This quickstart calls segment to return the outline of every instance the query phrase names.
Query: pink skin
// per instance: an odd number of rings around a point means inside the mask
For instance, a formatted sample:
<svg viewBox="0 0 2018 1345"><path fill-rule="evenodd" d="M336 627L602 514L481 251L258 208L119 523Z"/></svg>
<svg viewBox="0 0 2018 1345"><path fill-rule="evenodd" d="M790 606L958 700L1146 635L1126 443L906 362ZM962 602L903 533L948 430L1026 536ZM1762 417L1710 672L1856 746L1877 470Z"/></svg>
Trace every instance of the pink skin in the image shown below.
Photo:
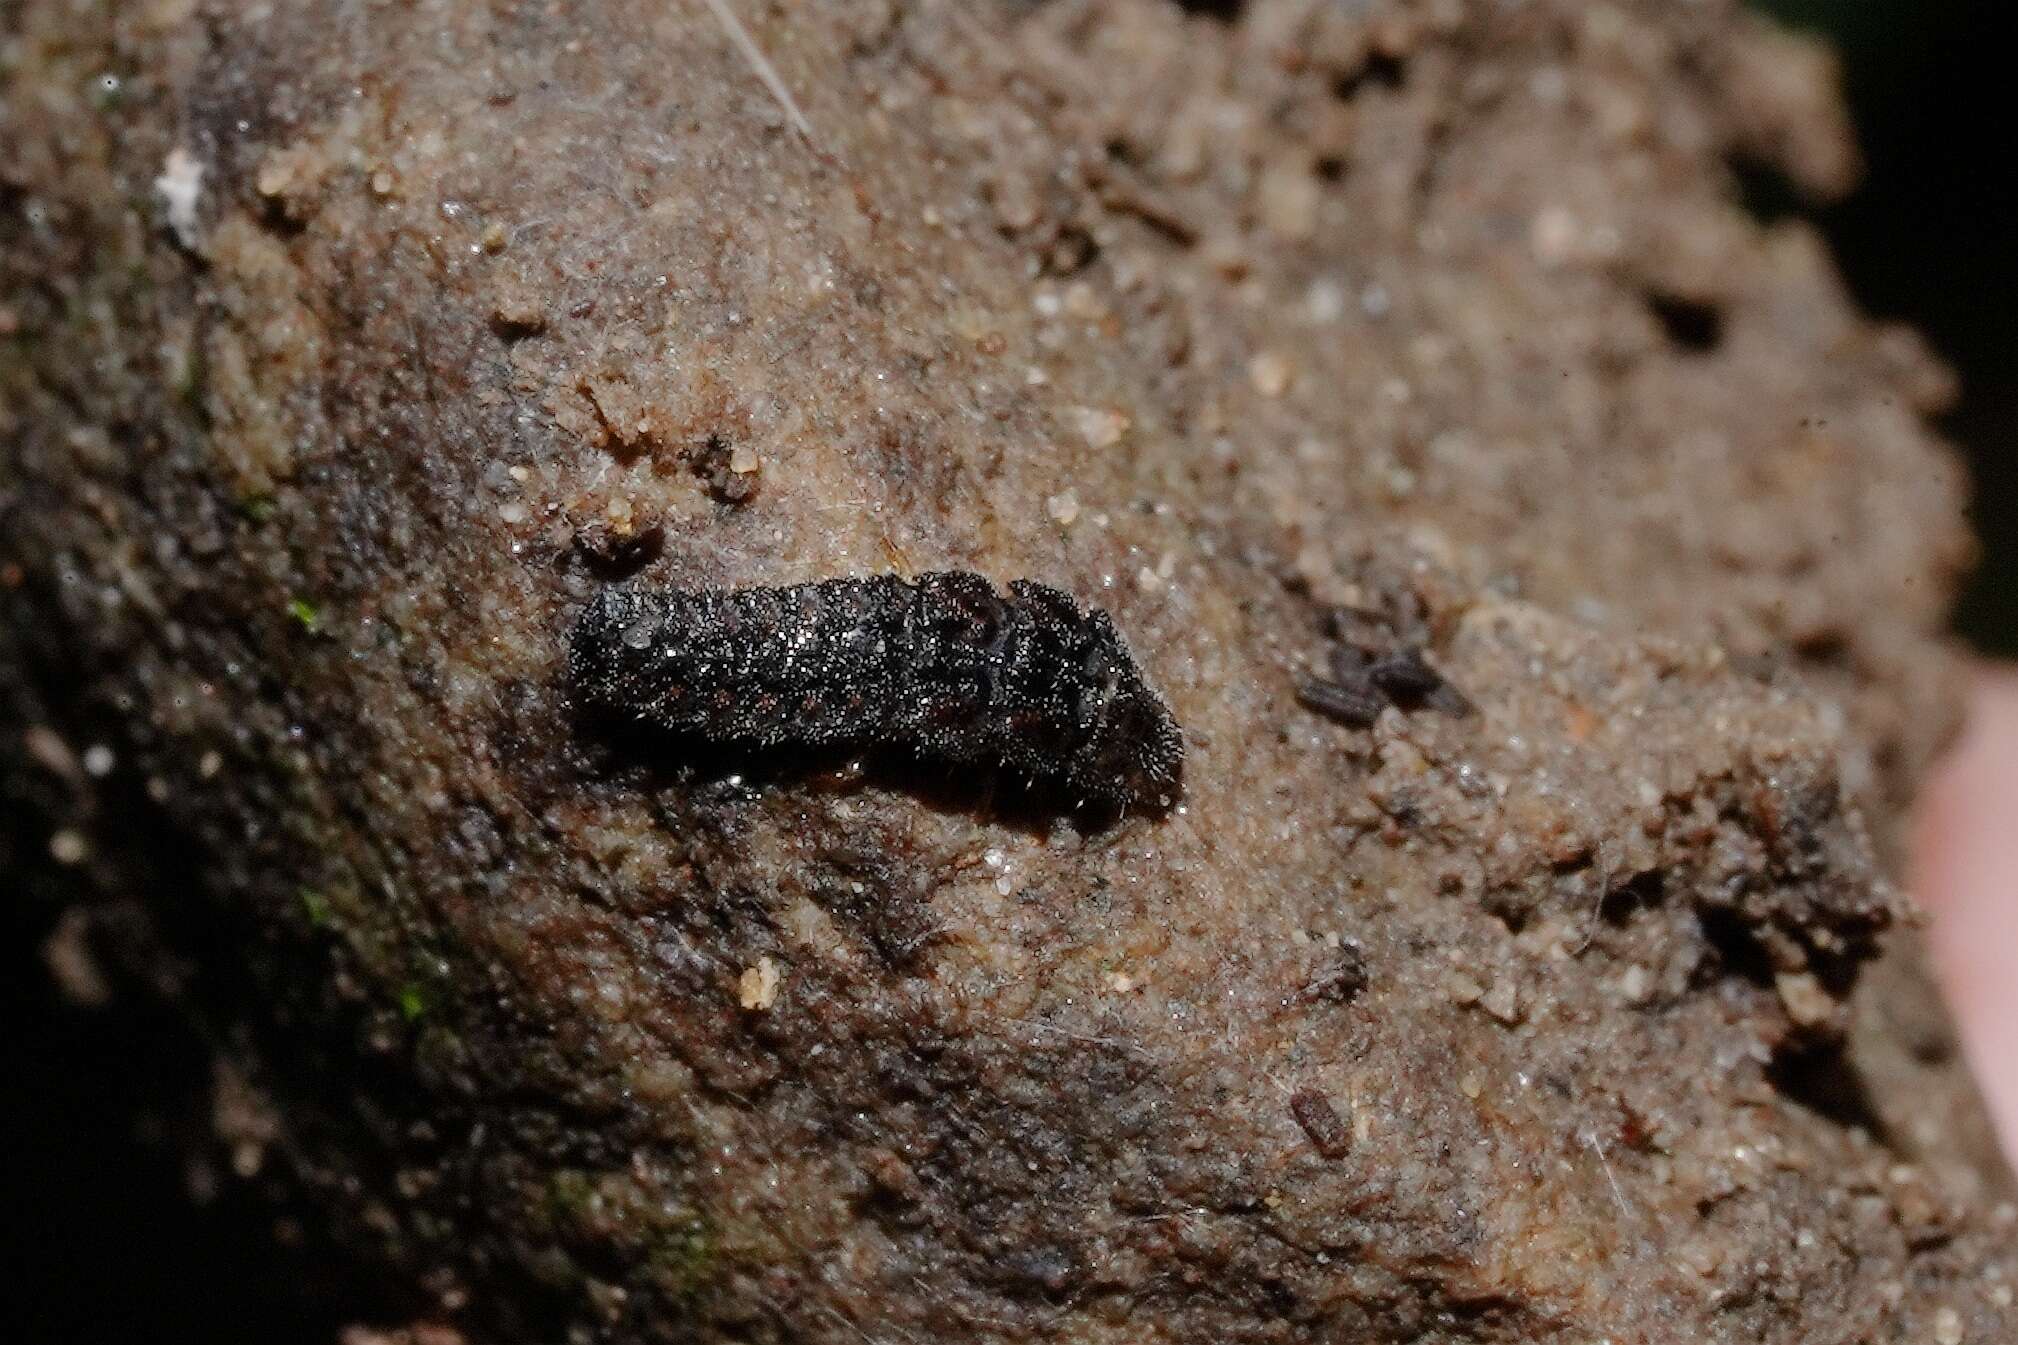
<svg viewBox="0 0 2018 1345"><path fill-rule="evenodd" d="M1965 1048L2002 1135L2007 1153L2018 1163L2018 668L1985 669L1974 681L1966 733L1929 782L1915 826L1913 888L1933 917L1929 935L1938 970L1958 1019Z"/></svg>

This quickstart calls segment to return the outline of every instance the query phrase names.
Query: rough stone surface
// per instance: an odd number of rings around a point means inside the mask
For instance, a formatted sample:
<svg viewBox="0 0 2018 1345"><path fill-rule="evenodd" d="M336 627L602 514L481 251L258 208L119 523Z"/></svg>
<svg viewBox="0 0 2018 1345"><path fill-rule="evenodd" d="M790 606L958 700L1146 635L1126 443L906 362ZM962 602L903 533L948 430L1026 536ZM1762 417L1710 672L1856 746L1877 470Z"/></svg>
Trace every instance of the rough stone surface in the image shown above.
<svg viewBox="0 0 2018 1345"><path fill-rule="evenodd" d="M731 1L803 115L807 137L708 5L687 0L15 3L0 11L0 555L9 866L71 879L66 963L184 999L219 1047L219 1134L241 1172L274 1151L349 1239L435 1296L442 1334L713 1342L2013 1340L2013 1206L1891 888L1899 812L1951 720L1952 666L1937 631L1966 550L1957 470L1922 424L1947 383L1910 336L1860 319L1810 231L1745 213L1733 164L1836 192L1856 168L1821 55L1716 1L1599 4ZM1189 738L1183 805L1098 826L1023 799L1014 783L884 760L702 760L586 732L563 697L564 632L597 587L629 575L690 588L955 568L1057 584L1110 611ZM1298 706L1335 603L1378 609L1476 706L1466 717L1392 711L1358 731Z"/></svg>

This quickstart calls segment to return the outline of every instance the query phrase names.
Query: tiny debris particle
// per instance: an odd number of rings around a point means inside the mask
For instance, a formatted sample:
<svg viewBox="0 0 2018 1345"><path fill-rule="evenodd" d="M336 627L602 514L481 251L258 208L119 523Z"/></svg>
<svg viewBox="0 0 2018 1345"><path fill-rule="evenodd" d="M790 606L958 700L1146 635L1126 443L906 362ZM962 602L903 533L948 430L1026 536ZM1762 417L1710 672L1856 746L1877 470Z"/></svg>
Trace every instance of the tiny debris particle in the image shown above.
<svg viewBox="0 0 2018 1345"><path fill-rule="evenodd" d="M1332 1102L1322 1093L1314 1089L1302 1089L1291 1095L1289 1105L1292 1116L1321 1156L1329 1160L1335 1160L1346 1155L1351 1150L1352 1132L1339 1116Z"/></svg>
<svg viewBox="0 0 2018 1345"><path fill-rule="evenodd" d="M1549 267L1559 266L1569 260L1575 248L1578 228L1575 216L1565 207L1554 205L1542 209L1533 219L1530 229L1530 244L1538 261Z"/></svg>
<svg viewBox="0 0 2018 1345"><path fill-rule="evenodd" d="M1297 688L1297 700L1306 708L1351 728L1369 728L1375 724L1386 705L1385 701L1372 693L1321 679L1305 679Z"/></svg>
<svg viewBox="0 0 2018 1345"><path fill-rule="evenodd" d="M663 546L664 528L657 523L638 528L636 518L627 516L622 527L594 519L575 531L574 542L592 568L612 576L628 574L640 569L658 555Z"/></svg>
<svg viewBox="0 0 2018 1345"><path fill-rule="evenodd" d="M1464 972L1453 969L1446 974L1444 981L1446 995L1452 1003L1462 1006L1477 1004L1485 995L1485 988Z"/></svg>
<svg viewBox="0 0 2018 1345"><path fill-rule="evenodd" d="M111 1000L112 992L103 970L90 946L90 919L82 907L72 907L63 913L41 948L43 959L59 989L73 1003L88 1007L102 1006Z"/></svg>
<svg viewBox="0 0 2018 1345"><path fill-rule="evenodd" d="M1321 200L1321 190L1317 179L1304 163L1288 162L1275 165L1263 174L1259 184L1260 215L1267 227L1279 237L1292 242L1308 241L1315 233Z"/></svg>
<svg viewBox="0 0 2018 1345"><path fill-rule="evenodd" d="M111 748L102 743L90 745L83 754L83 768L90 777L102 779L111 774L116 764L116 758Z"/></svg>
<svg viewBox="0 0 2018 1345"><path fill-rule="evenodd" d="M1322 278L1311 283L1306 292L1304 301L1307 319L1312 323L1321 325L1335 322L1344 314L1347 298L1341 285L1333 279Z"/></svg>
<svg viewBox="0 0 2018 1345"><path fill-rule="evenodd" d="M1293 376L1293 368L1286 357L1276 352L1265 351L1255 355L1250 361L1248 371L1251 382L1258 393L1269 398L1279 397L1288 390Z"/></svg>
<svg viewBox="0 0 2018 1345"><path fill-rule="evenodd" d="M201 779L208 780L215 777L221 769L223 764L221 754L215 750L210 750L203 753L198 762L198 774Z"/></svg>
<svg viewBox="0 0 2018 1345"><path fill-rule="evenodd" d="M740 1004L745 1010L762 1011L770 1009L776 1001L781 978L778 966L767 956L759 958L755 965L743 970L738 983Z"/></svg>
<svg viewBox="0 0 2018 1345"><path fill-rule="evenodd" d="M1714 1275L1723 1263L1724 1252L1716 1246L1701 1242L1692 1242L1680 1251L1679 1258L1701 1277L1706 1279Z"/></svg>
<svg viewBox="0 0 2018 1345"><path fill-rule="evenodd" d="M1654 977L1650 969L1642 965L1634 964L1625 969L1618 979L1619 992L1627 1002L1637 1005L1646 1003L1650 998L1653 988Z"/></svg>
<svg viewBox="0 0 2018 1345"><path fill-rule="evenodd" d="M481 245L486 252L494 254L501 252L506 248L509 240L508 232L500 222L492 221L486 225L480 237Z"/></svg>
<svg viewBox="0 0 2018 1345"><path fill-rule="evenodd" d="M756 451L746 444L738 444L732 450L728 463L730 471L740 475L749 475L760 470L761 460Z"/></svg>
<svg viewBox="0 0 2018 1345"><path fill-rule="evenodd" d="M65 828L53 833L49 843L49 852L52 859L65 866L73 866L82 862L87 853L87 844L83 835L74 829Z"/></svg>
<svg viewBox="0 0 2018 1345"><path fill-rule="evenodd" d="M1950 1307L1942 1307L1935 1312L1933 1320L1933 1334L1937 1345L1961 1345L1964 1339L1964 1328L1958 1312Z"/></svg>
<svg viewBox="0 0 2018 1345"><path fill-rule="evenodd" d="M194 251L200 243L200 225L197 213L206 166L187 149L179 146L170 151L165 160L162 173L153 182L154 190L164 203L166 220L177 241L185 248Z"/></svg>
<svg viewBox="0 0 2018 1345"><path fill-rule="evenodd" d="M1042 205L1037 188L1026 175L1012 169L1005 170L990 184L992 201L999 223L1010 232L1021 232L1034 226L1042 215Z"/></svg>
<svg viewBox="0 0 2018 1345"><path fill-rule="evenodd" d="M1130 426L1130 418L1117 410L1105 408L1083 407L1077 410L1076 415L1079 431L1090 446L1097 449L1111 447L1120 441Z"/></svg>
<svg viewBox="0 0 2018 1345"><path fill-rule="evenodd" d="M319 929L328 927L333 921L333 912L328 898L318 891L305 887L298 889L298 895L303 911L311 926Z"/></svg>
<svg viewBox="0 0 2018 1345"><path fill-rule="evenodd" d="M1479 999L1480 1007L1501 1023L1510 1026L1518 1024L1523 1016L1519 1002L1517 987L1511 980L1499 980Z"/></svg>
<svg viewBox="0 0 2018 1345"><path fill-rule="evenodd" d="M1837 1008L1836 1002L1813 974L1805 972L1787 972L1776 975L1775 985L1782 1002L1793 1022L1802 1027L1814 1027L1829 1021Z"/></svg>
<svg viewBox="0 0 2018 1345"><path fill-rule="evenodd" d="M1054 521L1062 526L1069 526L1079 517L1080 505L1075 492L1069 489L1048 497L1046 501L1046 513Z"/></svg>
<svg viewBox="0 0 2018 1345"><path fill-rule="evenodd" d="M504 284L494 300L491 315L492 325L505 336L520 337L533 335L545 330L548 320L538 296L528 288Z"/></svg>
<svg viewBox="0 0 2018 1345"><path fill-rule="evenodd" d="M1307 981L1303 993L1307 999L1341 1003L1349 1002L1365 989L1369 981L1364 952L1358 944L1348 942L1339 944L1330 957Z"/></svg>
<svg viewBox="0 0 2018 1345"><path fill-rule="evenodd" d="M22 739L23 747L32 759L52 773L69 780L75 780L81 768L76 756L65 740L54 730L44 725L34 725L25 730Z"/></svg>
<svg viewBox="0 0 2018 1345"><path fill-rule="evenodd" d="M1097 292L1091 285L1082 280L1067 286L1063 296L1064 311L1070 316L1085 321L1096 321L1106 315L1106 309Z"/></svg>
<svg viewBox="0 0 2018 1345"><path fill-rule="evenodd" d="M276 198L284 194L292 183L294 167L292 160L283 156L272 156L259 168L255 181L255 190L263 197Z"/></svg>

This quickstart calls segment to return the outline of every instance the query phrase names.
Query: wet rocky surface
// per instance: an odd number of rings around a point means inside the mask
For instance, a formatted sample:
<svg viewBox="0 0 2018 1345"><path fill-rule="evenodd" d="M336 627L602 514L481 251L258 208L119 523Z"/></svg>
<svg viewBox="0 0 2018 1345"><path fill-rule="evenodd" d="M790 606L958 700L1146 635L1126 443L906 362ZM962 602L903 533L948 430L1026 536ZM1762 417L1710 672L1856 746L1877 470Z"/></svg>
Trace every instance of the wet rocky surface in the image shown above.
<svg viewBox="0 0 2018 1345"><path fill-rule="evenodd" d="M1856 169L1824 55L1721 4L737 4L761 66L708 4L75 5L25 0L0 17L0 657L8 870L66 915L50 964L77 997L152 995L184 1011L216 1058L210 1146L236 1176L281 1171L348 1245L427 1297L425 1334L717 1341L2011 1340L2017 1212L1895 889L1901 811L1955 713L1943 614L1968 555L1958 470L1924 425L1949 383L1910 333L1860 318L1811 232L1745 212L1738 167L1826 197ZM610 734L577 714L564 677L567 631L609 583L739 587L949 569L1052 583L1107 611L1186 732L1183 791L1170 808L1096 817L1006 777L876 753L738 755ZM1298 691L1338 671L1340 641L1428 672L1463 704L1381 690L1369 714L1319 714Z"/></svg>

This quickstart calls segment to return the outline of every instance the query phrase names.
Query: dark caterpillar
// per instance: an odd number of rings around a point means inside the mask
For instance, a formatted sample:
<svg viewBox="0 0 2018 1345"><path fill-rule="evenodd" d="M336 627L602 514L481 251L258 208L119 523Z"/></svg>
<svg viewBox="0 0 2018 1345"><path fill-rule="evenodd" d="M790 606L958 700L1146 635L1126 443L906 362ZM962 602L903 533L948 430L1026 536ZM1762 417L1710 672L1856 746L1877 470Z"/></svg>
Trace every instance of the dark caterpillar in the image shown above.
<svg viewBox="0 0 2018 1345"><path fill-rule="evenodd" d="M573 633L569 672L586 704L710 743L755 747L851 745L895 747L946 762L987 764L1060 784L1080 802L1122 807L1166 804L1178 791L1183 751L1181 731L1161 698L1147 685L1108 615L1040 582L1013 580L1007 598L974 572L941 572L908 581L895 576L836 579L795 586L722 590L604 589L582 614Z"/></svg>

